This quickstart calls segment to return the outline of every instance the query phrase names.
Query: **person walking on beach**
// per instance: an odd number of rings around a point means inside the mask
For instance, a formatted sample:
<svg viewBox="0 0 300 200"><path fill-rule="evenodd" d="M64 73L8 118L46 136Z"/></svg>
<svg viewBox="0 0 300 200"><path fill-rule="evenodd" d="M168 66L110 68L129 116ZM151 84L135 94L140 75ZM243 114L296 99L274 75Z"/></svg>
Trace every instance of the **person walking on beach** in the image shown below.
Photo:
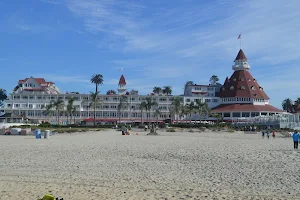
<svg viewBox="0 0 300 200"><path fill-rule="evenodd" d="M262 138L264 138L265 133L266 132L262 131Z"/></svg>
<svg viewBox="0 0 300 200"><path fill-rule="evenodd" d="M267 131L267 136L268 140L270 136L270 132L268 131Z"/></svg>
<svg viewBox="0 0 300 200"><path fill-rule="evenodd" d="M298 149L299 138L300 136L298 132L296 130L292 136L294 143L294 149Z"/></svg>
<svg viewBox="0 0 300 200"><path fill-rule="evenodd" d="M274 131L273 130L272 135L273 139L275 139L275 135L277 133Z"/></svg>

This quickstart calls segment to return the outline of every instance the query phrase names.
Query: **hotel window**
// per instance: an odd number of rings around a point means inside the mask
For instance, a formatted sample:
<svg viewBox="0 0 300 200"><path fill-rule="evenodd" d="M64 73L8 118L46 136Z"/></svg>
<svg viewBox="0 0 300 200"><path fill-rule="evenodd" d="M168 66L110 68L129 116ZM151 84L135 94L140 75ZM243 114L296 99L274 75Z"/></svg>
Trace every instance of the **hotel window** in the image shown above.
<svg viewBox="0 0 300 200"><path fill-rule="evenodd" d="M256 89L253 85L251 88L252 90L256 90Z"/></svg>
<svg viewBox="0 0 300 200"><path fill-rule="evenodd" d="M225 91L225 88L223 86L222 90Z"/></svg>
<svg viewBox="0 0 300 200"><path fill-rule="evenodd" d="M213 99L213 102L216 103L218 102L218 99Z"/></svg>
<svg viewBox="0 0 300 200"><path fill-rule="evenodd" d="M211 99L205 99L206 104L207 103L211 102Z"/></svg>
<svg viewBox="0 0 300 200"><path fill-rule="evenodd" d="M249 81L251 81L250 77L248 80Z"/></svg>
<svg viewBox="0 0 300 200"><path fill-rule="evenodd" d="M234 86L232 86L231 85L230 90L234 90Z"/></svg>
<svg viewBox="0 0 300 200"><path fill-rule="evenodd" d="M236 81L236 78L234 78L233 81Z"/></svg>
<svg viewBox="0 0 300 200"><path fill-rule="evenodd" d="M186 102L190 102L190 99L186 99Z"/></svg>
<svg viewBox="0 0 300 200"><path fill-rule="evenodd" d="M256 79L253 79L254 82L256 82Z"/></svg>
<svg viewBox="0 0 300 200"><path fill-rule="evenodd" d="M243 86L240 87L242 88L240 89L245 90L245 87Z"/></svg>
<svg viewBox="0 0 300 200"><path fill-rule="evenodd" d="M223 113L223 116L226 117L230 117L230 113Z"/></svg>
<svg viewBox="0 0 300 200"><path fill-rule="evenodd" d="M241 78L241 81L244 81L244 78Z"/></svg>
<svg viewBox="0 0 300 200"><path fill-rule="evenodd" d="M261 87L258 88L261 90L263 90L263 88Z"/></svg>

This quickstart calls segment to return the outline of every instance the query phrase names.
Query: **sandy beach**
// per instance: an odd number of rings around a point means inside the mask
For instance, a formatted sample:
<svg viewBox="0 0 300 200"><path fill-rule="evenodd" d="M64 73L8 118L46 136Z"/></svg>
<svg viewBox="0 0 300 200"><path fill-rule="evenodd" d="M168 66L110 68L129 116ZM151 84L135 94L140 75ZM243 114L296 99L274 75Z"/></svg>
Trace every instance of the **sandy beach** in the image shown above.
<svg viewBox="0 0 300 200"><path fill-rule="evenodd" d="M62 197L67 200L133 199L226 199L300 199L300 150L294 150L291 138L262 139L261 135L236 133L197 133L180 132L172 133L160 132L160 136L145 136L146 132L139 132L139 135L123 136L118 131L106 131L56 135L47 140L43 139L37 140L32 136L0 136L0 200L35 200L50 192L57 197Z"/></svg>

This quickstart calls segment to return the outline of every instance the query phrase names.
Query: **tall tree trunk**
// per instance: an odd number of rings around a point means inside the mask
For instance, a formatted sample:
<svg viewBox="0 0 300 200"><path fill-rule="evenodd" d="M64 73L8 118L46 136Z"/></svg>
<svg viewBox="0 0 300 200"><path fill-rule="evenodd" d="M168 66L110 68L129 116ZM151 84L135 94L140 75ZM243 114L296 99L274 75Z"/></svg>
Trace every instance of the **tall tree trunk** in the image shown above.
<svg viewBox="0 0 300 200"><path fill-rule="evenodd" d="M141 109L141 124L143 124L143 111Z"/></svg>
<svg viewBox="0 0 300 200"><path fill-rule="evenodd" d="M96 106L94 104L94 127L96 124Z"/></svg>
<svg viewBox="0 0 300 200"><path fill-rule="evenodd" d="M98 84L96 84L96 94L98 91Z"/></svg>

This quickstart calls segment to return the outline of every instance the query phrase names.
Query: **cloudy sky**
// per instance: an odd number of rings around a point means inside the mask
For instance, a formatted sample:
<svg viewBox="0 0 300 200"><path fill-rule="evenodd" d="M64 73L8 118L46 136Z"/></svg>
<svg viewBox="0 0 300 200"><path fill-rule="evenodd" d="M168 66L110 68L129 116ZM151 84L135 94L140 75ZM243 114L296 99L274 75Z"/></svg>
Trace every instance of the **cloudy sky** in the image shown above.
<svg viewBox="0 0 300 200"><path fill-rule="evenodd" d="M182 94L184 83L189 80L199 84L207 84L210 77L214 74L218 75L222 84L227 76L231 76L233 61L240 47L237 35L242 34L242 48L249 60L252 74L270 97L273 105L281 108L281 101L287 97L293 98L300 97L299 77L300 45L300 21L300 0L208 0L62 0L0 0L0 27L1 39L0 56L1 76L0 87L10 92L19 80L30 76L37 77L43 77L48 81L53 81L64 92L76 91L84 93L94 90L94 86L88 81L93 73L101 73L104 77L104 83L99 90L103 93L110 89L117 89L118 80L121 74L119 68L124 68L122 72L125 76L129 89L137 89L142 95L151 92L154 86L160 86L171 85L175 94Z"/></svg>

